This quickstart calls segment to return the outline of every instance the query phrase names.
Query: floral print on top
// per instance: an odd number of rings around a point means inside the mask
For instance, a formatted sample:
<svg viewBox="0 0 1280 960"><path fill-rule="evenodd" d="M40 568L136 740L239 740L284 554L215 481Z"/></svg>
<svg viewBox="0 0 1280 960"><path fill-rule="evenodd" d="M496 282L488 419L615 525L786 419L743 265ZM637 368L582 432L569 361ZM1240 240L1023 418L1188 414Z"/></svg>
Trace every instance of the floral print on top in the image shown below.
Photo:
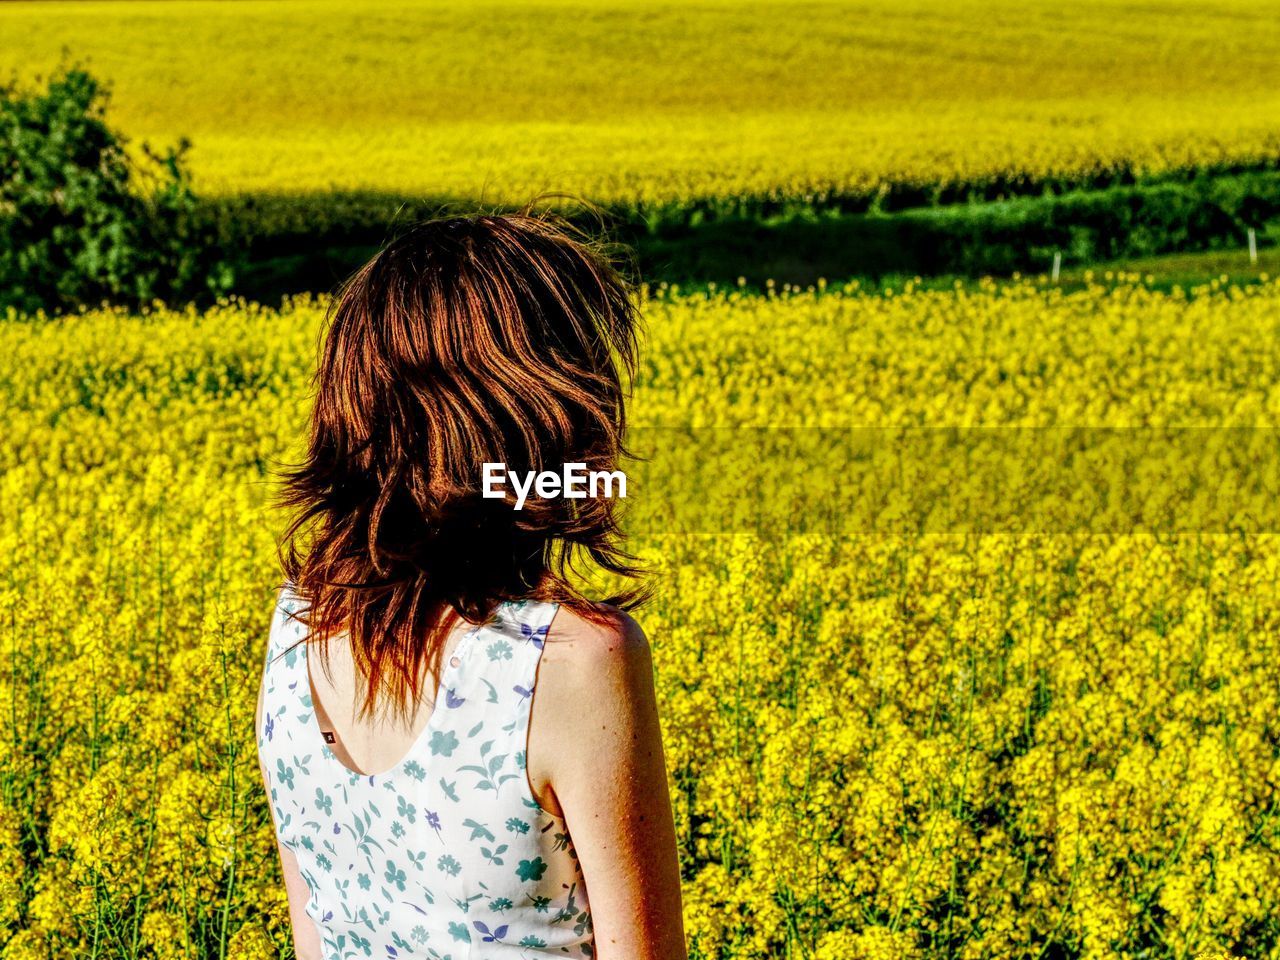
<svg viewBox="0 0 1280 960"><path fill-rule="evenodd" d="M565 822L542 809L532 795L525 770L528 720L539 659L557 604L528 602L501 604L493 621L466 633L442 672L439 701L420 737L395 768L370 777L351 772L325 744L312 707L304 627L292 616L303 604L287 587L281 592L270 633L258 743L267 778L277 836L295 854L310 894L305 910L318 926L326 960L417 957L450 960L593 956L593 940L587 893Z"/></svg>

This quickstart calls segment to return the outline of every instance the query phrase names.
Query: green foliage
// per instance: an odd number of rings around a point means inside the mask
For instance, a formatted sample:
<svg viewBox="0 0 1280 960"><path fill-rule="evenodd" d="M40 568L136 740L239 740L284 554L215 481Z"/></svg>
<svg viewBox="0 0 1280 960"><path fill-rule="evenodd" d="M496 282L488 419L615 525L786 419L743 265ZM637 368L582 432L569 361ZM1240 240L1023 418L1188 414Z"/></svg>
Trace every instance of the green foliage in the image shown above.
<svg viewBox="0 0 1280 960"><path fill-rule="evenodd" d="M172 304L209 300L231 289L235 267L225 256L216 224L202 214L182 164L187 142L158 155L144 146L144 161L136 164L126 153L124 139L105 123L106 92L88 72L73 67L50 79L46 91L24 91L12 83L0 90L0 311L60 313L105 302L137 307L159 300Z"/></svg>
<svg viewBox="0 0 1280 960"><path fill-rule="evenodd" d="M1056 252L1061 252L1064 264L1077 265L1175 252L1227 249L1243 245L1248 228L1257 229L1261 242L1268 243L1280 217L1280 175L1267 171L1217 178L1206 177L1190 182L1121 187L977 206L962 206L902 214L901 223L908 245L919 252L918 272L968 274L1045 270Z"/></svg>
<svg viewBox="0 0 1280 960"><path fill-rule="evenodd" d="M1260 247L1270 247L1280 236L1280 170L1260 169L1212 172L1017 197L991 202L975 194L967 200L895 210L856 208L837 201L793 201L720 208L699 200L668 208L659 219L650 210L618 205L606 209L612 238L634 248L642 277L651 282L735 284L740 277L757 289L767 282L809 284L819 279L1007 275L1016 271L1047 273L1058 251L1065 269L1117 260L1240 248L1250 227L1256 229ZM403 222L444 212L470 212L463 199L398 197L387 194L334 193L293 195L246 195L209 201L207 217L233 226L250 263L237 285L237 292L269 301L283 293L331 289L377 249ZM592 230L596 224L584 214L583 225Z"/></svg>

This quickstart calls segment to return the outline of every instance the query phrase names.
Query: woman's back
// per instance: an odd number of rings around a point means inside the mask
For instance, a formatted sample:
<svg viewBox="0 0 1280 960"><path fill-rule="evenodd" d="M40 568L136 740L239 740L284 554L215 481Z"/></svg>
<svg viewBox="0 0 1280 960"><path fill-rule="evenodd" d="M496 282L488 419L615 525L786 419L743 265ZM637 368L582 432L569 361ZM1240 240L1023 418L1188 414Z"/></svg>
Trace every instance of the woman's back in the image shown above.
<svg viewBox="0 0 1280 960"><path fill-rule="evenodd" d="M271 629L263 686L259 746L280 843L294 853L310 894L305 910L316 923L326 958L419 956L453 960L553 953L558 956L592 956L591 918L578 860L563 819L541 808L525 770L530 710L544 642L558 607L554 602L503 603L490 623L464 632L442 668L438 702L408 751L388 771L367 775L350 770L324 740L314 704L305 627L293 617L301 603L287 588L281 595Z"/></svg>
<svg viewBox="0 0 1280 960"><path fill-rule="evenodd" d="M559 217L524 213L446 218L419 223L398 236L344 283L330 307L317 362L306 453L283 474L281 502L292 514L279 548L286 593L276 614L259 706L259 741L299 959L423 957L444 960L590 956L595 960L684 960L678 859L649 649L643 630L628 615L646 596L611 494L535 487L529 494L490 489L490 467L521 478L577 467L612 474L623 459L626 399L636 362L639 301L607 255ZM617 589L602 597L587 597L594 570Z"/></svg>

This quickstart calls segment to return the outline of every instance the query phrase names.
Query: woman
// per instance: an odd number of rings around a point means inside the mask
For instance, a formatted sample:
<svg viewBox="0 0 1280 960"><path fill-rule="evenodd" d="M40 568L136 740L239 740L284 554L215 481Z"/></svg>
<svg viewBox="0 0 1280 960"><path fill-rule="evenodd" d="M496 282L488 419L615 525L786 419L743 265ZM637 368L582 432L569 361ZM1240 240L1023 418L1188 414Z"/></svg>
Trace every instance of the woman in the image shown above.
<svg viewBox="0 0 1280 960"><path fill-rule="evenodd" d="M526 214L437 220L417 226L374 257L339 292L322 349L306 460L286 477L285 502L297 512L281 547L286 582L271 629L258 710L258 748L272 809L299 958L533 958L552 955L636 960L684 958L678 867L647 640L627 612L642 590L591 603L576 586L572 562L584 557L616 578L637 576L621 543L612 499L529 495L521 505L484 495L484 464L502 464L510 476L583 464L589 471L613 471L623 450L625 384L635 370L635 303L619 273L560 219Z"/></svg>

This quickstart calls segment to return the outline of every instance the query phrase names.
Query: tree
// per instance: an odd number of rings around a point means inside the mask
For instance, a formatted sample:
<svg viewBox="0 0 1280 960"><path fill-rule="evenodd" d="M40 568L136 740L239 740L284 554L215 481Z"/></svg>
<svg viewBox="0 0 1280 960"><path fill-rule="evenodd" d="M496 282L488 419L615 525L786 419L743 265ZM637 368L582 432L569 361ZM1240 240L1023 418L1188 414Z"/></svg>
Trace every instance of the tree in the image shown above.
<svg viewBox="0 0 1280 960"><path fill-rule="evenodd" d="M24 91L14 82L0 88L0 312L11 306L21 313L56 313L108 303L138 307L159 299L171 304L212 300L230 289L236 266L227 255L216 222L202 214L181 161L190 145L185 141L159 155L144 145L142 162L134 162L125 151L125 139L105 123L108 94L84 69L68 68L50 80L46 91Z"/></svg>

